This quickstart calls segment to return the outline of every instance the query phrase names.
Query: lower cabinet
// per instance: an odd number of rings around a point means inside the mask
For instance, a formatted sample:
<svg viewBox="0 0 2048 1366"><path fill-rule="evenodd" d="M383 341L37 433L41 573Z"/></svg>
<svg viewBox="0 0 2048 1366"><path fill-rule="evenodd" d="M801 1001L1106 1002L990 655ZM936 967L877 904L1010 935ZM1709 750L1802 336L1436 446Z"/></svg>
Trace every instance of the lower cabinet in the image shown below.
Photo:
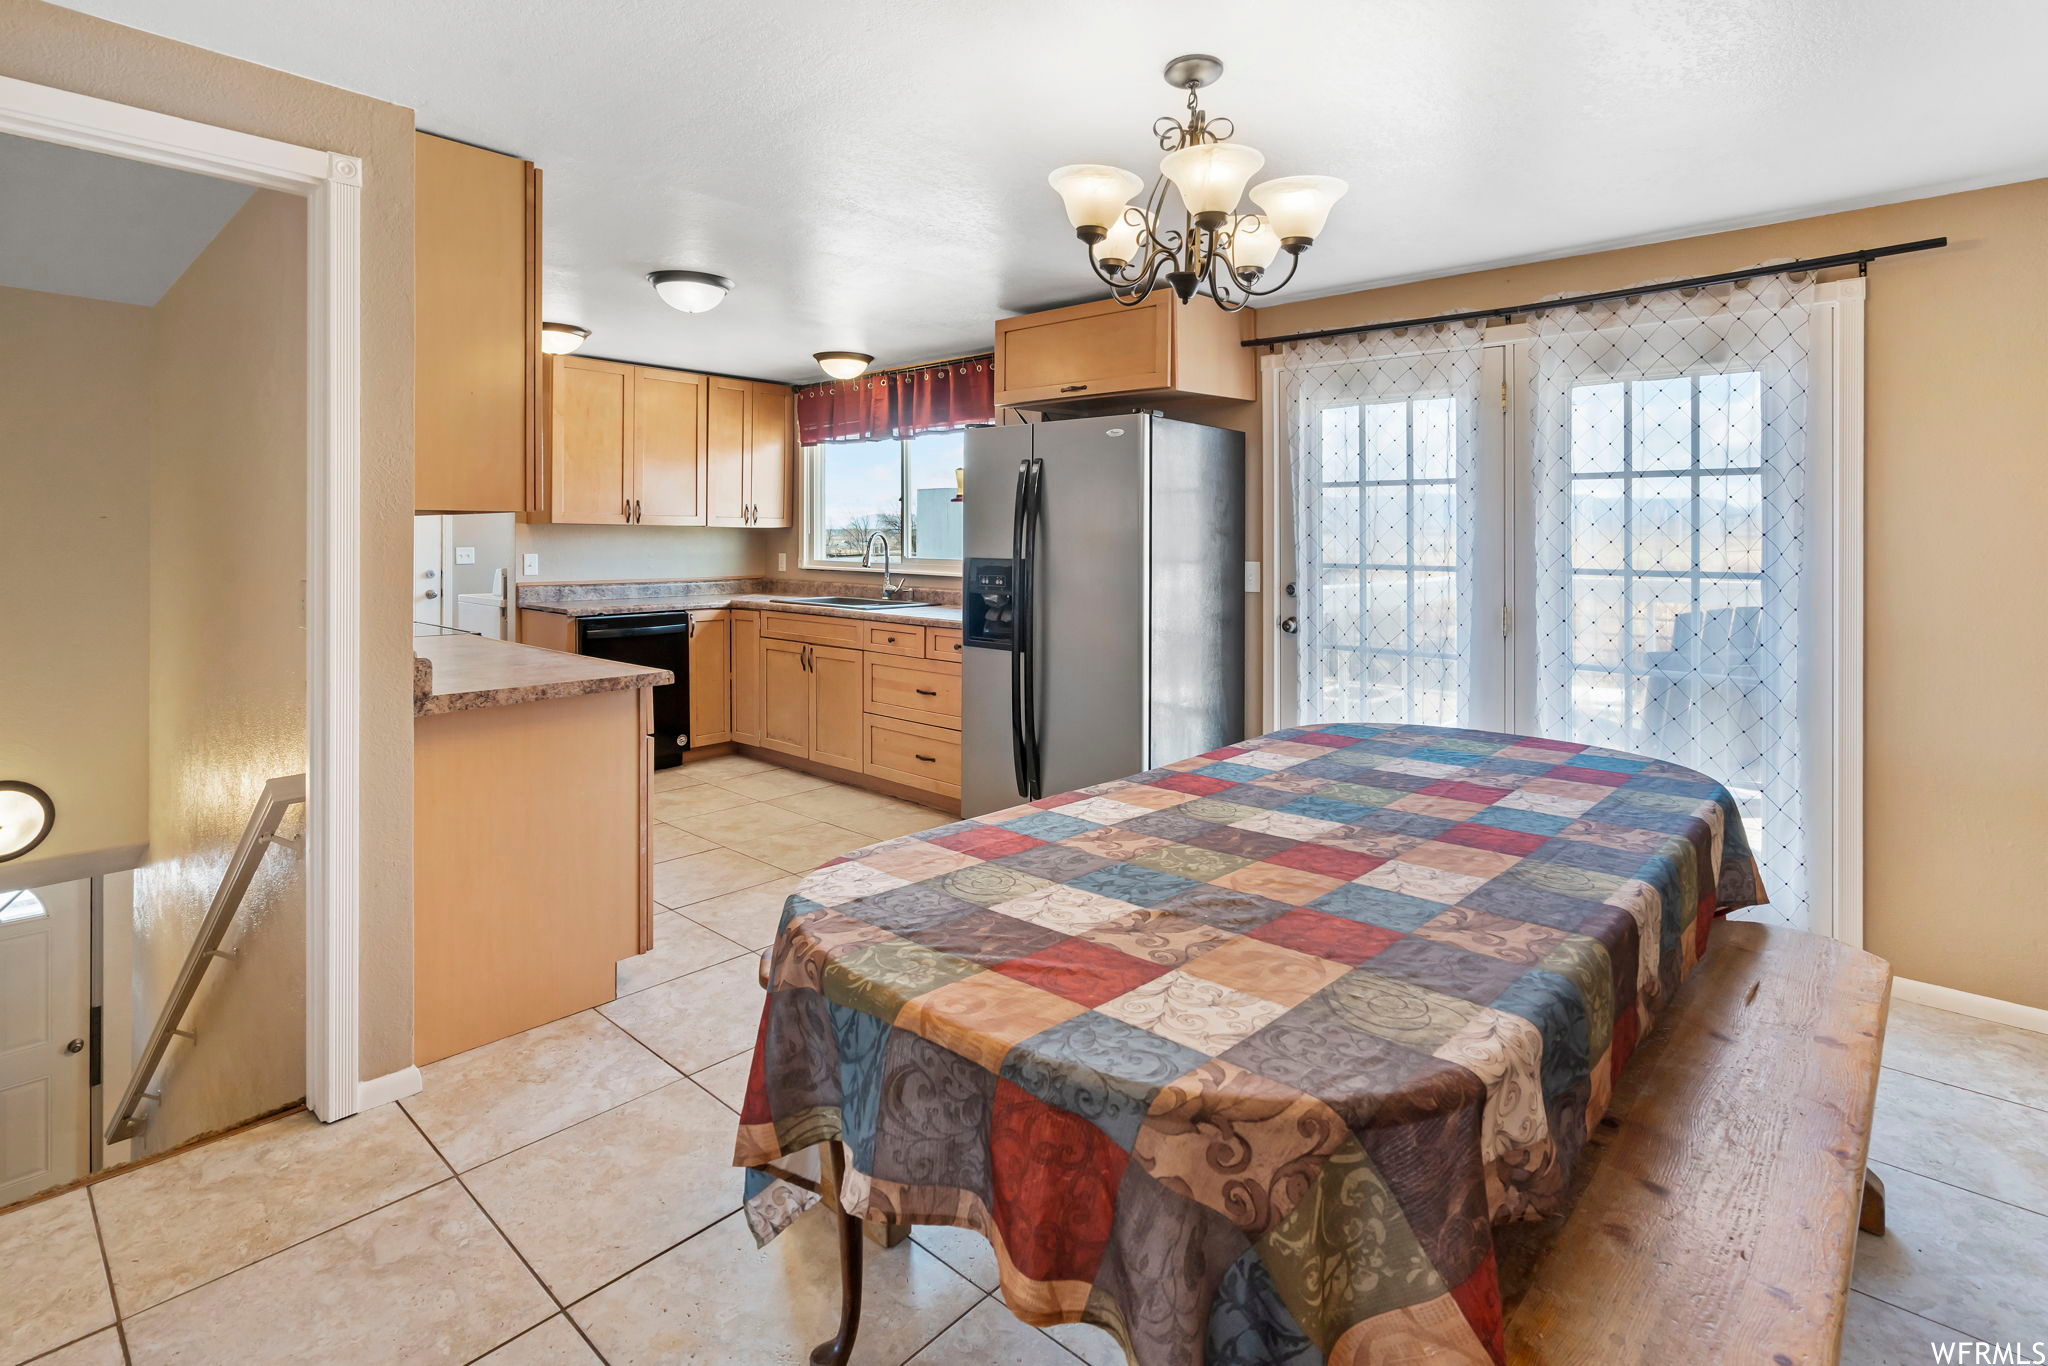
<svg viewBox="0 0 2048 1366"><path fill-rule="evenodd" d="M762 681L761 618L758 611L735 610L730 613L731 627L731 739L735 742L754 745L761 744Z"/></svg>
<svg viewBox="0 0 2048 1366"><path fill-rule="evenodd" d="M689 711L692 746L700 746L729 741L733 738L730 684L731 666L731 614L724 610L691 612L689 640Z"/></svg>
<svg viewBox="0 0 2048 1366"><path fill-rule="evenodd" d="M862 723L863 719L862 652L839 647L812 646L810 660L813 689L813 717L810 756L815 761L858 771L862 768Z"/></svg>
<svg viewBox="0 0 2048 1366"><path fill-rule="evenodd" d="M809 645L776 639L761 641L762 700L760 707L760 745L765 748L808 759L810 753L812 682L808 666Z"/></svg>
<svg viewBox="0 0 2048 1366"><path fill-rule="evenodd" d="M916 626L865 626L844 619L789 613L730 612L731 740L954 800L960 795L960 667L952 652L959 633Z"/></svg>
<svg viewBox="0 0 2048 1366"><path fill-rule="evenodd" d="M888 716L870 714L865 717L865 750L863 768L867 774L958 799L960 795L961 739L959 731Z"/></svg>
<svg viewBox="0 0 2048 1366"><path fill-rule="evenodd" d="M761 641L761 747L859 772L862 761L862 656L858 650L777 639Z"/></svg>

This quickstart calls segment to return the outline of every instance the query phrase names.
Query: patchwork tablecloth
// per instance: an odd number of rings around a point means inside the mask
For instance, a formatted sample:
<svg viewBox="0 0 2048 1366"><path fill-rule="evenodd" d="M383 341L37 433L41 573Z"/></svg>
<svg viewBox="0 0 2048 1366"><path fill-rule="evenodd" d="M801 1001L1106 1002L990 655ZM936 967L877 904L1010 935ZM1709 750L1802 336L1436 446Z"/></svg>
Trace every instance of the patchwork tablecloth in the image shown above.
<svg viewBox="0 0 2048 1366"><path fill-rule="evenodd" d="M1089 1320L1118 1335L1139 1365L1502 1360L1503 1336L1491 1224L1554 1211L1620 1066L1700 953L1714 915L1764 900L1734 801L1719 783L1682 767L1578 744L1465 730L1342 724L1286 730L1118 781L939 827L849 855L809 875L786 905L739 1132L735 1162L756 1169L833 1138L847 1147L846 1207L873 1218L974 1227L994 1244L1008 1308L1033 1324ZM814 1198L760 1170L748 1171L748 1216L765 1242Z"/></svg>

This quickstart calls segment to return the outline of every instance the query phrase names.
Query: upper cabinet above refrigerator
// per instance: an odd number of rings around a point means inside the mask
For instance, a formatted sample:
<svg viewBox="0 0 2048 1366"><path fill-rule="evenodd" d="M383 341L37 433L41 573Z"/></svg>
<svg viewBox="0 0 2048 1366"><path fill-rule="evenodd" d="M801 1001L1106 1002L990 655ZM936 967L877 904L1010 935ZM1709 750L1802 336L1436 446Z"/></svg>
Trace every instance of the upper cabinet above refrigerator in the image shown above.
<svg viewBox="0 0 2048 1366"><path fill-rule="evenodd" d="M415 138L415 510L423 512L522 512L536 505L533 481L541 395L539 336L540 172L528 161L422 133Z"/></svg>
<svg viewBox="0 0 2048 1366"><path fill-rule="evenodd" d="M1258 396L1254 352L1240 343L1250 335L1251 311L1225 313L1205 297L1181 305L1169 290L1159 290L1139 305L1127 306L1110 299L999 320L995 330L996 405L1033 407L1068 405L1104 396L1165 397L1178 395L1250 400Z"/></svg>

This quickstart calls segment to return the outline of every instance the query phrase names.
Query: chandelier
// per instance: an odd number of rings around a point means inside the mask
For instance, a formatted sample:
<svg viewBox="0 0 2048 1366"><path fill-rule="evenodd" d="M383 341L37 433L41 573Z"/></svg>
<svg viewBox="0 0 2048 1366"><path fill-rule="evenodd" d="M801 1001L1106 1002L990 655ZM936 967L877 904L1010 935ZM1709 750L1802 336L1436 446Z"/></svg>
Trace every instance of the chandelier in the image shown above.
<svg viewBox="0 0 2048 1366"><path fill-rule="evenodd" d="M1054 169L1047 180L1060 195L1077 237L1088 246L1091 269L1123 305L1145 301L1162 276L1183 304L1206 284L1208 293L1226 312L1244 308L1252 298L1276 293L1291 280L1301 256L1321 232L1333 205L1349 188L1343 180L1326 176L1293 176L1266 181L1248 191L1262 213L1242 214L1236 211L1248 181L1265 163L1261 152L1230 141L1235 129L1229 118L1212 118L1200 108L1196 92L1221 76L1223 63L1213 56L1194 54L1176 58L1163 69L1167 83L1188 92L1186 122L1163 115L1152 128L1163 152L1159 174L1141 209L1129 202L1144 186L1139 176L1114 166L1078 164ZM1168 182L1177 190L1183 211L1181 228L1161 226ZM1261 288L1272 262L1284 251L1290 258L1285 275Z"/></svg>

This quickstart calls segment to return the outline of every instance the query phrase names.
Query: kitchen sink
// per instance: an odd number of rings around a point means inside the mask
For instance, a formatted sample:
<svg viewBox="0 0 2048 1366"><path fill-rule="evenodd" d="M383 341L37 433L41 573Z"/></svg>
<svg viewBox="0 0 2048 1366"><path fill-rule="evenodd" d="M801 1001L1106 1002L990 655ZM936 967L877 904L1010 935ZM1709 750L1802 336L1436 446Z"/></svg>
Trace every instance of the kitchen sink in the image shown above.
<svg viewBox="0 0 2048 1366"><path fill-rule="evenodd" d="M776 602L798 605L811 605L840 608L870 610L889 608L901 609L922 605L914 602L899 600L837 596L822 596L802 598L775 598Z"/></svg>

